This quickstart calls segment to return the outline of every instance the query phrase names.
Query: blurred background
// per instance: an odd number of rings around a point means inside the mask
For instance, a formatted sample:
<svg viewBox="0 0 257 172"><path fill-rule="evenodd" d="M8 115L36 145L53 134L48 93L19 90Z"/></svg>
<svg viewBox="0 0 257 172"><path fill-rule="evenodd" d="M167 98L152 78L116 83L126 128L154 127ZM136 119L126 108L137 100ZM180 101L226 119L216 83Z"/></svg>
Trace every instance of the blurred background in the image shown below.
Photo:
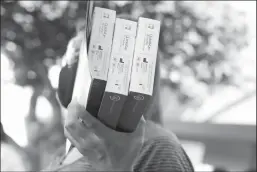
<svg viewBox="0 0 257 172"><path fill-rule="evenodd" d="M116 10L117 14L129 15L136 19L140 16L161 20L161 30L159 44L159 55L161 66L161 86L158 105L151 120L162 125L177 134L191 159L197 171L248 171L256 169L256 1L132 1L95 1L95 6L103 7ZM86 6L85 1L1 1L1 171L38 170L44 168L50 161L57 149L63 146L65 140L62 127L63 117L66 112L60 105L56 96L58 77L61 66L61 59L65 52L69 40L76 35L76 30L84 19Z"/></svg>

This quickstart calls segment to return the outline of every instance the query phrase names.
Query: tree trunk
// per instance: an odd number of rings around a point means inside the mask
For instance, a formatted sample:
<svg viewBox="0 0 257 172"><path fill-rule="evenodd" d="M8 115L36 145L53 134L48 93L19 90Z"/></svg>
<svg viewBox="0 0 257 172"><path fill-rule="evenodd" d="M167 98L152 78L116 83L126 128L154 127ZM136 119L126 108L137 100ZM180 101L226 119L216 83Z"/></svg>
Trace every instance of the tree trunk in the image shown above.
<svg viewBox="0 0 257 172"><path fill-rule="evenodd" d="M46 97L48 101L49 101L52 106L54 115L53 116L51 127L52 128L54 129L59 133L60 143L65 143L65 138L64 134L63 121L62 113L60 104L57 99L56 91L54 90L53 89L49 97Z"/></svg>
<svg viewBox="0 0 257 172"><path fill-rule="evenodd" d="M36 108L38 97L40 96L41 92L42 91L38 88L34 88L34 91L31 98L30 103L29 112L28 116L25 120L26 124L28 139L28 146L27 146L31 162L33 171L36 171L40 169L40 154L38 150L38 141L42 131L42 127L36 117Z"/></svg>

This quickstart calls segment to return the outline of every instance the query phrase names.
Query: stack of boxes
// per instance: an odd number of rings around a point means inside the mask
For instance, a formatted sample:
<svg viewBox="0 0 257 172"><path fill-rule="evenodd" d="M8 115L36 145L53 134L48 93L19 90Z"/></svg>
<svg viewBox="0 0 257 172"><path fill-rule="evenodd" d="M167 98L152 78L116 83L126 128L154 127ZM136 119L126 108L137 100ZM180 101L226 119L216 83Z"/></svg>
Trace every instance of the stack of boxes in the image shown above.
<svg viewBox="0 0 257 172"><path fill-rule="evenodd" d="M82 44L76 80L73 93L73 97L77 99L80 104L85 106L88 112L93 115L109 127L116 130L121 130L127 132L133 132L142 116L146 110L149 101L153 93L153 89L158 46L160 27L160 21L140 17L138 22L117 18L115 11L103 8L95 7L93 17L93 21L89 47L87 52L86 44Z"/></svg>

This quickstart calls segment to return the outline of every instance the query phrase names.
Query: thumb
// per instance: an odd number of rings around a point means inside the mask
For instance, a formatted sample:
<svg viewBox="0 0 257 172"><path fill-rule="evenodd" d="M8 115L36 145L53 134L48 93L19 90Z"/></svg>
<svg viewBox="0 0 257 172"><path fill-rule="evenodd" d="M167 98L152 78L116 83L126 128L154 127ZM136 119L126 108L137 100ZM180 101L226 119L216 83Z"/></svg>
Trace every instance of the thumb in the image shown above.
<svg viewBox="0 0 257 172"><path fill-rule="evenodd" d="M84 156L89 154L89 150L91 152L93 151L95 155L100 156L100 157L97 158L103 158L102 156L105 156L105 146L103 143L102 139L101 139L93 132L88 128L84 124L92 122L88 119L87 121L82 120L83 115L84 116L91 116L85 109L84 107L80 105L75 102L74 102L69 105L68 110L68 115L66 120L65 121L65 128L64 126L65 135L70 141L79 151L80 153L84 155ZM92 118L94 118L93 115Z"/></svg>

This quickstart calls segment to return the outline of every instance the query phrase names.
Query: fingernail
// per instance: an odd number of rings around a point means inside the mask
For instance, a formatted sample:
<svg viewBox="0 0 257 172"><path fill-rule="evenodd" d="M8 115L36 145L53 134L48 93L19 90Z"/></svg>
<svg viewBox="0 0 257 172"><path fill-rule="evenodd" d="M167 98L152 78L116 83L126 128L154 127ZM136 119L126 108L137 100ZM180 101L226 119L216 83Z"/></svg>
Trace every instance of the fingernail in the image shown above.
<svg viewBox="0 0 257 172"><path fill-rule="evenodd" d="M88 128L91 128L92 126L93 125L89 122L86 122L86 121L79 117L78 118L79 122L84 126Z"/></svg>
<svg viewBox="0 0 257 172"><path fill-rule="evenodd" d="M85 125L84 121L79 117L78 118L79 122L84 125Z"/></svg>

